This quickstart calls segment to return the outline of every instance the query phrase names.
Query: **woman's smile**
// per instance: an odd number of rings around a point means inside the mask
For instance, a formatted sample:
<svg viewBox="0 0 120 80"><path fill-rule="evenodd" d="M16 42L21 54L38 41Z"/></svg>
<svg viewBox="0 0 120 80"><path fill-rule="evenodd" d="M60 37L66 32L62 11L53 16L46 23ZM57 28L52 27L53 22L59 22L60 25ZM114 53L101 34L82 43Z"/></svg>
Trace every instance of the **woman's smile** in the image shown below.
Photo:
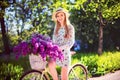
<svg viewBox="0 0 120 80"><path fill-rule="evenodd" d="M60 21L60 23L64 22L65 16L63 12L61 12L57 14L56 17L59 23Z"/></svg>

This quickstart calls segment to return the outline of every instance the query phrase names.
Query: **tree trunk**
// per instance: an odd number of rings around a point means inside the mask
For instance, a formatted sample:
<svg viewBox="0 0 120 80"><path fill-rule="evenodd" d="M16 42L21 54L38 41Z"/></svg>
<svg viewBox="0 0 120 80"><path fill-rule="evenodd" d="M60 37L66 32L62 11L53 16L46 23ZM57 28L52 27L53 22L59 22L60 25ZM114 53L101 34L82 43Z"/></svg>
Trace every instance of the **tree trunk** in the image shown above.
<svg viewBox="0 0 120 80"><path fill-rule="evenodd" d="M98 55L101 55L102 54L103 44L103 26L100 25L99 32L99 37L98 50Z"/></svg>
<svg viewBox="0 0 120 80"><path fill-rule="evenodd" d="M10 55L10 49L8 39L6 31L4 22L4 18L2 17L0 20L1 25L2 37L3 42L4 46L5 54Z"/></svg>
<svg viewBox="0 0 120 80"><path fill-rule="evenodd" d="M101 12L98 13L99 17L100 24L99 33L99 37L98 50L98 55L101 55L102 54L103 46L103 30L104 26L102 14Z"/></svg>

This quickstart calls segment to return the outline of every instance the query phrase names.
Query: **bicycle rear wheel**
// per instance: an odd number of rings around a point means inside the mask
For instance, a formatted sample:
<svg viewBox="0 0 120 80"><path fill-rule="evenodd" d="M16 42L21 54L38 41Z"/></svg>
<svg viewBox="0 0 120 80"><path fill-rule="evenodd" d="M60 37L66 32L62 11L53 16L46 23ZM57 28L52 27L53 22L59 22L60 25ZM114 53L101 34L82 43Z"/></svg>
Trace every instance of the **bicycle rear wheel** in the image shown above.
<svg viewBox="0 0 120 80"><path fill-rule="evenodd" d="M30 71L29 71L25 73L21 76L20 80L49 80L47 76L44 74L41 73L43 72L36 70L32 70Z"/></svg>
<svg viewBox="0 0 120 80"><path fill-rule="evenodd" d="M68 76L69 80L87 80L87 70L85 66L81 64L76 64L74 65L73 65L71 69L69 71L69 75Z"/></svg>

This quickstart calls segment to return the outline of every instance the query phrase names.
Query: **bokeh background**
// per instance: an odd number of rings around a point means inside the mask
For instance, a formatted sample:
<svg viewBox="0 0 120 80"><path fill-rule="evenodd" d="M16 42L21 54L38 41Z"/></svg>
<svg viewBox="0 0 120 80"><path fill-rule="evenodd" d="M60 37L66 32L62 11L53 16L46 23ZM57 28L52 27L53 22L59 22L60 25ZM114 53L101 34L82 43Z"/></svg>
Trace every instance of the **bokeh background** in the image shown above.
<svg viewBox="0 0 120 80"><path fill-rule="evenodd" d="M72 58L72 64L79 62L87 66L87 68L89 72L89 77L103 75L110 72L113 72L120 69L120 58L119 60L120 52L120 35L119 37L120 31L120 1L118 0L1 0L0 3L0 58L0 65L1 63L0 70L0 80L6 79L6 80L10 79L11 80L18 80L22 73L30 69L29 61L28 60L28 56L26 57L22 57L17 60L15 59L15 55L13 52L13 47L23 40L27 40L32 33L37 32L41 33L42 34L49 35L52 39L52 35L53 31L55 25L51 17L54 10L60 7L61 7L68 10L70 14L70 20L75 29L75 43L71 50L77 51L76 52L76 53Z"/></svg>

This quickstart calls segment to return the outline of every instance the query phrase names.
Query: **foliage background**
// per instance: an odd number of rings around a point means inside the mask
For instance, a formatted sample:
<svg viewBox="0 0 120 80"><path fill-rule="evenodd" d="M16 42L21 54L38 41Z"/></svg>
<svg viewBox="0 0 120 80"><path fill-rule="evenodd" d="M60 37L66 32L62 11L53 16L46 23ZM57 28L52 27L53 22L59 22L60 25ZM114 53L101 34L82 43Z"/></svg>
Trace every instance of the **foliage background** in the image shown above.
<svg viewBox="0 0 120 80"><path fill-rule="evenodd" d="M51 18L53 10L54 11L59 7L61 7L67 9L71 15L70 18L71 23L72 23L75 28L76 36L76 40L80 40L81 42L81 51L96 51L97 53L99 38L99 32L100 22L98 12L102 12L103 20L103 21L105 25L103 31L103 51L106 50L119 50L120 46L120 42L119 41L120 39L118 34L120 33L120 24L119 26L120 18L120 10L119 6L120 2L117 0L93 0L89 1L85 0L76 0L78 1L70 0L71 1L65 0L61 0L63 1L57 0L59 1L51 0L44 1L42 0L37 0L33 1L29 0L23 0L21 1L9 1L9 7L5 8L5 14L4 16L6 28L6 33L8 37L10 49L12 50L12 47L16 44L21 40L25 40L30 34L37 31L38 32L43 34L47 34L52 37L52 32L54 27L54 23ZM2 53L5 50L1 48L4 47L1 37L0 40L1 38L0 44L1 42L0 49ZM85 45L87 45L87 49L86 50ZM2 37L2 32L1 35Z"/></svg>
<svg viewBox="0 0 120 80"><path fill-rule="evenodd" d="M22 40L26 40L33 32L37 32L48 35L52 38L53 29L55 25L51 18L53 10L54 11L59 7L61 7L67 9L71 15L70 16L70 20L73 25L75 28L75 32L76 32L75 36L76 40L80 40L81 41L80 46L81 48L73 58L73 63L80 62L80 61L85 65L87 66L89 71L91 75L102 75L108 72L114 71L120 69L119 64L119 57L118 59L120 48L120 39L119 35L120 31L120 1L118 0L20 0L4 0L0 1L1 6L0 9L0 22L1 22L1 18L4 18L5 22L4 20L5 27L0 23L0 57L5 57L3 56L5 53L4 42L2 30L4 27L6 32L5 34L7 38L9 44L7 46L11 47L10 48L10 54L7 58L4 58L5 60L0 59L1 62L8 64L8 63L12 63L12 65L16 64L18 65L22 65L24 72L27 68L23 64L24 60L28 67L29 65L28 61L24 58L20 59L20 64L16 63L18 61L14 62L15 60L10 58L10 55L14 55L12 52L13 47ZM99 30L101 21L100 20L99 15L99 11L102 15L102 23L104 24L103 31L103 54L102 56L98 56L96 52L97 52L99 39ZM113 64L115 65L110 65Z"/></svg>

